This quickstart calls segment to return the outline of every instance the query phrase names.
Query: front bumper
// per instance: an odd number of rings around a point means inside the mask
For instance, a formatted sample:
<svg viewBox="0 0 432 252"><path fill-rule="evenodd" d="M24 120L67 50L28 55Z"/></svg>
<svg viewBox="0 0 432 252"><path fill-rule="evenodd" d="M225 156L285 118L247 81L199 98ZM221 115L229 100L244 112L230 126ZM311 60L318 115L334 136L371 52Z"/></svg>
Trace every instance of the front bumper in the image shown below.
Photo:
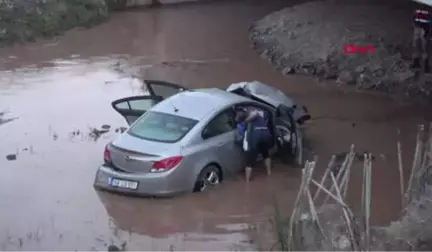
<svg viewBox="0 0 432 252"><path fill-rule="evenodd" d="M151 173L145 174L136 174L120 172L112 169L112 168L105 165L101 165L97 170L94 182L94 188L100 189L128 194L144 196L173 196L182 193L187 192L188 189L172 186L178 184L171 181L170 174ZM138 182L138 186L136 189L132 189L117 187L113 187L109 182L110 179L114 179Z"/></svg>

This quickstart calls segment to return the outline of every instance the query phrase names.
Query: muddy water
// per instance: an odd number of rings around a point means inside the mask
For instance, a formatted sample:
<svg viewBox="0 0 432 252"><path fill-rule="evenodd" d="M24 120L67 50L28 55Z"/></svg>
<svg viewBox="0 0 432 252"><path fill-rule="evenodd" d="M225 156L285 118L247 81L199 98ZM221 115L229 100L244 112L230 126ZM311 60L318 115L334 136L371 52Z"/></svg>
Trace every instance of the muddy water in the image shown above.
<svg viewBox="0 0 432 252"><path fill-rule="evenodd" d="M118 129L127 123L109 107L112 100L141 93L140 83L130 76L139 76L176 82L189 87L225 87L234 81L259 80L277 86L308 106L315 119L305 127L309 149L318 155L323 163L332 154L348 150L353 142L359 150L373 152L377 157L373 170L373 210L375 223L384 224L397 218L399 205L398 182L395 154L396 131L400 128L404 151L413 147L416 124L431 119L426 110L382 96L334 89L324 84L317 85L314 80L297 77L284 78L257 56L249 47L247 28L251 22L272 11L287 5L286 1L267 1L243 1L179 6L160 9L134 11L115 14L109 22L89 30L74 30L57 39L1 49L0 100L0 197L0 248L12 250L77 250L105 249L108 244L125 245L131 250L241 250L257 248L269 248L272 244L271 226L268 221L274 214L273 198L276 197L285 214L289 214L299 183L300 170L277 165L273 177L267 178L262 171L255 172L255 180L248 185L244 183L242 176L226 181L223 186L204 194L192 194L172 199L147 199L131 198L94 191L92 184L96 168L102 161L103 146L118 135ZM359 194L353 189L349 200L356 206ZM359 184L359 171L353 171L353 188ZM105 124L110 125L110 131L100 134L96 132ZM405 160L406 166L411 162L407 153Z"/></svg>

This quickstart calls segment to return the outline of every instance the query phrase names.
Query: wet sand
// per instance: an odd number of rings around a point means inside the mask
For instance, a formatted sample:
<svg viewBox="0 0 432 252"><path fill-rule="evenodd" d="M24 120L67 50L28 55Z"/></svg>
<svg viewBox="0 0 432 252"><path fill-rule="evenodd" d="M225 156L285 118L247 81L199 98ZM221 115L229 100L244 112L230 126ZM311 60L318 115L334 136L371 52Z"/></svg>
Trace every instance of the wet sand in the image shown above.
<svg viewBox="0 0 432 252"><path fill-rule="evenodd" d="M129 76L139 75L149 79L160 79L176 82L189 87L226 87L233 82L255 80L270 83L283 90L308 107L315 119L305 126L305 132L312 154L318 154L321 162L326 162L331 154L346 151L353 142L360 151L370 151L378 157L373 169L373 210L375 224L385 224L398 217L399 197L396 151L397 128L401 130L401 137L404 150L411 150L415 140L416 124L431 119L427 109L397 101L387 96L353 92L315 83L313 79L292 76L288 78L282 76L249 47L248 28L252 22L270 12L288 6L284 0L267 1L241 1L166 7L162 9L141 10L118 13L108 22L89 30L74 30L59 38L7 48L0 49L0 112L9 111L3 117L17 119L0 125L0 197L2 201L0 215L0 248L4 250L102 250L113 243L119 246L125 241L129 250L243 250L255 248L268 248L272 245L269 220L274 214L273 197L277 198L284 214L289 215L299 185L300 171L291 167L276 165L274 176L267 178L262 171L256 171L254 181L246 185L241 174L213 191L202 194L191 194L171 199L148 199L132 198L95 191L92 186L95 172L102 159L104 145L117 136L115 130L127 124L109 105L112 100L141 93L140 84ZM104 124L110 124L111 130L95 139L92 128L99 128ZM352 188L359 185L360 171L353 171ZM359 195L355 189L349 194L353 205L358 205ZM8 154L17 154L17 159L12 161L5 159ZM405 154L406 168L410 163L411 152Z"/></svg>

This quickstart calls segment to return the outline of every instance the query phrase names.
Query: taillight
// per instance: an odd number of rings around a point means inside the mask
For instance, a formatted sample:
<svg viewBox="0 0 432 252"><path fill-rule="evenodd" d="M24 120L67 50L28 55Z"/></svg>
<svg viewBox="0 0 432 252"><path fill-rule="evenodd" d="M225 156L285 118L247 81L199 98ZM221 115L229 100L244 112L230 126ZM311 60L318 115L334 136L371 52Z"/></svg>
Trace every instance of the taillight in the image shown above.
<svg viewBox="0 0 432 252"><path fill-rule="evenodd" d="M155 162L152 167L151 172L163 172L171 169L178 165L182 160L184 158L181 156L173 156L175 157L171 157Z"/></svg>
<svg viewBox="0 0 432 252"><path fill-rule="evenodd" d="M112 161L111 157L111 153L109 149L108 148L108 144L105 148L104 153L104 159L105 163L110 164Z"/></svg>

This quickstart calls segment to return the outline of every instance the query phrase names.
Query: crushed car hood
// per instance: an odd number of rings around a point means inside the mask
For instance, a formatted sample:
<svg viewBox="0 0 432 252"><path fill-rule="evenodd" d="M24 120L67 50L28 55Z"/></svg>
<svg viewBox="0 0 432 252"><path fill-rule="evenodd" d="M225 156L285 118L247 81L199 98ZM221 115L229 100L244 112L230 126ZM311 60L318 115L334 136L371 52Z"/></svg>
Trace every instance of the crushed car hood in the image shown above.
<svg viewBox="0 0 432 252"><path fill-rule="evenodd" d="M414 2L415 2L429 6L432 6L432 0L414 0Z"/></svg>
<svg viewBox="0 0 432 252"><path fill-rule="evenodd" d="M251 82L246 82L234 83L229 86L226 91L238 94L244 96L251 96L255 98L271 105L276 108L282 105L293 109L293 118L301 124L305 121L310 119L310 116L305 106L300 106L290 97L289 97L281 91L269 85L262 83L258 81L253 81Z"/></svg>
<svg viewBox="0 0 432 252"><path fill-rule="evenodd" d="M288 107L292 107L295 104L293 100L285 95L283 92L273 87L262 83L257 81L252 82L246 82L234 83L230 85L227 89L228 93L229 92L237 93L235 91L240 89L244 91L248 94L260 99L270 104L275 107L277 107L282 104Z"/></svg>

